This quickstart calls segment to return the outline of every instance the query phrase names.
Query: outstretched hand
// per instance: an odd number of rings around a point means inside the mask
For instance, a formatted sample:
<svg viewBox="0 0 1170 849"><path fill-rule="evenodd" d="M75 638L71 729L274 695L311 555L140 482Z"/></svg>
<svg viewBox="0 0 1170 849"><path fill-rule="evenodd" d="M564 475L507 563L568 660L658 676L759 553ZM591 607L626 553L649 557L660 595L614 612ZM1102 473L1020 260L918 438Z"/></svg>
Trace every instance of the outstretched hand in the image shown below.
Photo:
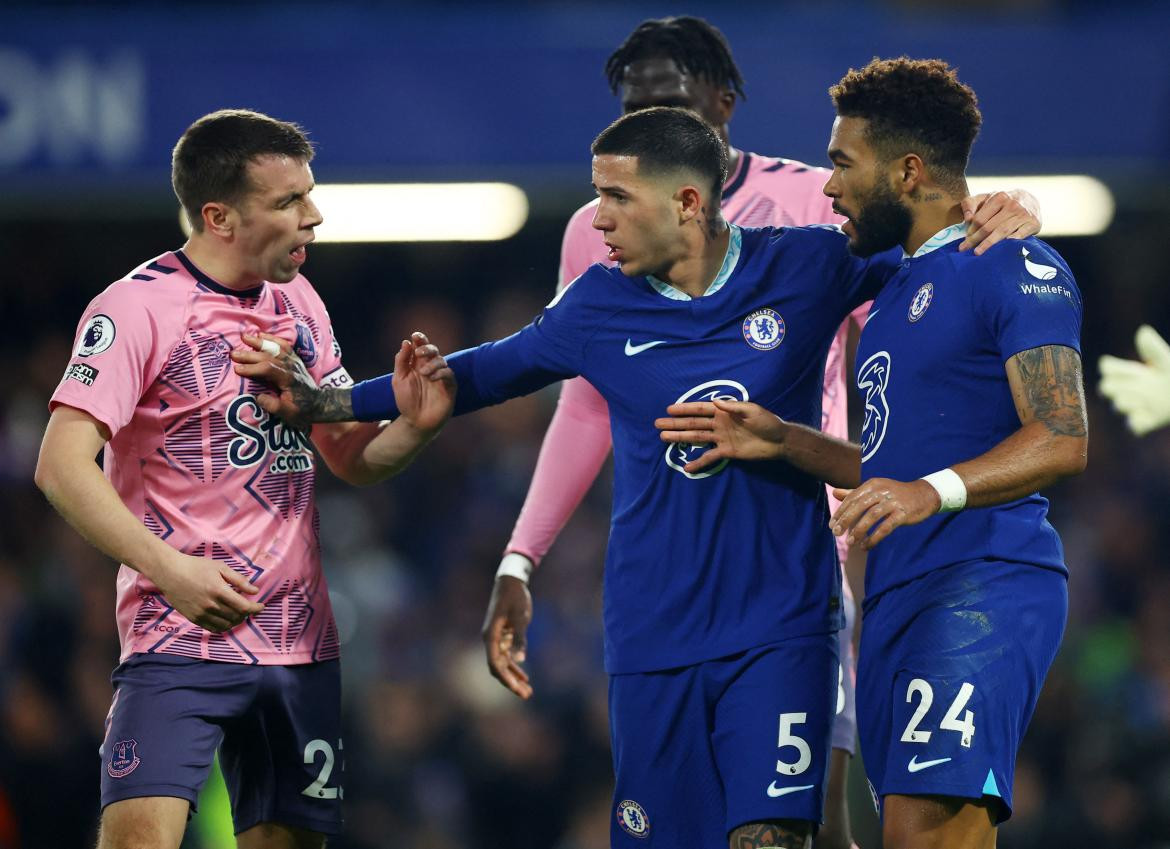
<svg viewBox="0 0 1170 849"><path fill-rule="evenodd" d="M713 402L687 402L670 405L667 409L669 416L654 420L655 427L661 431L660 437L665 442L712 446L702 455L685 465L685 472L694 473L727 459L757 460L780 458L785 437L786 423L777 416L756 403L718 399Z"/></svg>
<svg viewBox="0 0 1170 849"><path fill-rule="evenodd" d="M1021 190L1012 190L972 196L964 199L960 204L967 227L967 234L959 247L960 252L974 248L975 255L981 255L994 245L1005 239L1022 239L1039 233L1042 225L1041 213L1038 200L1028 192Z"/></svg>
<svg viewBox="0 0 1170 849"><path fill-rule="evenodd" d="M416 331L409 340L403 340L394 360L395 369L392 387L401 417L419 430L428 432L438 430L446 421L452 412L456 390L454 375L435 345L431 344L425 334Z"/></svg>
<svg viewBox="0 0 1170 849"><path fill-rule="evenodd" d="M268 413L299 429L308 430L313 422L312 413L316 406L319 390L315 381L288 341L270 333L243 333L242 339L251 349L235 349L231 353L235 371L239 375L264 382L273 390L273 394L261 393L256 396L257 403Z"/></svg>

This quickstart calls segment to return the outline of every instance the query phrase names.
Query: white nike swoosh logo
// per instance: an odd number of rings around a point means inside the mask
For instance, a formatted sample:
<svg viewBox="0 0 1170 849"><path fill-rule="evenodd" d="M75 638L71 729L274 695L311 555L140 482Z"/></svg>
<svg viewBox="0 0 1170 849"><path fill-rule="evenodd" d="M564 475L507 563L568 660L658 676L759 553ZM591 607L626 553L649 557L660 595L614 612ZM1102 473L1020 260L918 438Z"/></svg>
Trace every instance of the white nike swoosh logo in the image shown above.
<svg viewBox="0 0 1170 849"><path fill-rule="evenodd" d="M913 773L953 760L949 757L920 762L917 762L917 756L913 756L906 769L910 772Z"/></svg>
<svg viewBox="0 0 1170 849"><path fill-rule="evenodd" d="M664 344L666 340L658 340L645 343L638 345L633 345L631 340L627 339L625 346L625 354L628 356L633 356L657 345Z"/></svg>
<svg viewBox="0 0 1170 849"><path fill-rule="evenodd" d="M767 787L767 796L774 798L790 794L796 792L812 789L815 785L795 786L791 787L777 788L774 781Z"/></svg>
<svg viewBox="0 0 1170 849"><path fill-rule="evenodd" d="M869 320L873 318L880 310L872 310L867 314L864 324L868 324Z"/></svg>

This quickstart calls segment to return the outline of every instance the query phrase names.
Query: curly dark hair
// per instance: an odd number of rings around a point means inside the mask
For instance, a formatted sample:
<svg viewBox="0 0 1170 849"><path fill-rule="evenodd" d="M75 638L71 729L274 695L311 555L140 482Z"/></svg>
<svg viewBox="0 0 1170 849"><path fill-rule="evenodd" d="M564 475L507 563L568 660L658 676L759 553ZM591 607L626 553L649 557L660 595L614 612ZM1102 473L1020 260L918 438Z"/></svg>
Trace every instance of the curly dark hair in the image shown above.
<svg viewBox="0 0 1170 849"><path fill-rule="evenodd" d="M706 20L691 15L644 20L609 57L605 65L605 73L612 92L616 94L623 81L625 68L631 63L649 58L666 57L672 59L680 69L717 87L732 89L745 100L742 76L732 57L728 42L721 32Z"/></svg>
<svg viewBox="0 0 1170 849"><path fill-rule="evenodd" d="M953 189L961 186L972 146L983 121L974 91L958 80L955 70L944 61L935 59L914 60L904 56L896 59L874 59L861 70L852 69L829 91L839 116L865 118L868 122L866 138L884 161L914 152L920 156L940 183Z"/></svg>

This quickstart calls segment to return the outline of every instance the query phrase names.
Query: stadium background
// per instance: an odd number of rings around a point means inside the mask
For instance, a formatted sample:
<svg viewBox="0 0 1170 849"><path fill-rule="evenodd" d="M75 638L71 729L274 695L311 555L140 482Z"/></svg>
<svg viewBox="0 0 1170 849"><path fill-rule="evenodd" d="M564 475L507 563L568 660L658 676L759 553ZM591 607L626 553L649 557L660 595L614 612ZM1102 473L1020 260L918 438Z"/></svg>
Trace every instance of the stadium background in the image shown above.
<svg viewBox="0 0 1170 849"><path fill-rule="evenodd" d="M118 648L113 615L113 567L51 511L31 480L49 395L60 378L80 311L96 292L144 259L182 243L168 172L169 149L190 120L220 106L250 106L305 125L320 146L315 171L320 182L508 180L528 192L530 217L517 235L496 243L313 245L306 271L330 306L349 370L359 378L384 371L402 334L423 327L447 351L513 331L538 311L553 289L561 229L572 209L589 198L587 143L618 111L600 72L606 56L642 18L686 12L706 17L725 30L746 80L748 95L730 128L736 147L821 164L832 112L825 87L875 54L939 56L953 62L979 95L986 122L971 165L974 174L1088 173L1107 183L1118 202L1113 224L1100 236L1051 240L1071 263L1085 296L1084 350L1090 387L1101 352L1132 355L1132 331L1143 321L1170 332L1170 272L1165 237L1170 219L1170 7L1163 3L1108 4L1081 0L901 3L591 4L168 4L5 5L0 15L0 328L0 848L90 846L97 812L98 747ZM402 477L373 489L351 490L323 473L319 495L326 565L344 640L347 833L334 847L597 849L608 845L609 766L598 598L609 502L605 486L596 487L536 576L530 665L538 696L522 705L486 677L478 633L496 563L522 501L556 389L452 422L438 442ZM1016 815L1000 834L1003 849L1079 846L1137 849L1170 846L1170 483L1170 432L1135 441L1094 395L1090 465L1085 475L1050 492L1072 574L1070 627L1019 760ZM185 846L230 847L214 785ZM859 843L877 847L863 784L854 780Z"/></svg>

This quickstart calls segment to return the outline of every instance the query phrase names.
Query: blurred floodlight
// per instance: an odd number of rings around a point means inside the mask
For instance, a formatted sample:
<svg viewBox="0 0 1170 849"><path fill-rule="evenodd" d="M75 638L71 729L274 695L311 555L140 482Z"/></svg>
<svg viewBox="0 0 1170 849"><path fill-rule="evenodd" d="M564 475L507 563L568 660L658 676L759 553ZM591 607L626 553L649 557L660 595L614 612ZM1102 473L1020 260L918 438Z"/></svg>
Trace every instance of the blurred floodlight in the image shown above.
<svg viewBox="0 0 1170 849"><path fill-rule="evenodd" d="M319 184L312 195L325 220L317 229L317 242L497 241L516 235L526 221L529 207L526 195L519 187L504 183L456 183L404 184Z"/></svg>
<svg viewBox="0 0 1170 849"><path fill-rule="evenodd" d="M311 195L325 219L316 230L316 242L355 243L445 241L499 241L515 235L526 222L529 209L527 197L520 187L504 183L403 183L399 184L317 184ZM180 224L185 235L190 235L190 226L180 209Z"/></svg>
<svg viewBox="0 0 1170 849"><path fill-rule="evenodd" d="M1008 189L1025 189L1037 198L1041 206L1043 223L1041 237L1097 235L1105 231L1113 219L1115 208L1114 198L1108 187L1098 179L1087 175L1014 175L1000 176L968 177L968 185L972 194Z"/></svg>

